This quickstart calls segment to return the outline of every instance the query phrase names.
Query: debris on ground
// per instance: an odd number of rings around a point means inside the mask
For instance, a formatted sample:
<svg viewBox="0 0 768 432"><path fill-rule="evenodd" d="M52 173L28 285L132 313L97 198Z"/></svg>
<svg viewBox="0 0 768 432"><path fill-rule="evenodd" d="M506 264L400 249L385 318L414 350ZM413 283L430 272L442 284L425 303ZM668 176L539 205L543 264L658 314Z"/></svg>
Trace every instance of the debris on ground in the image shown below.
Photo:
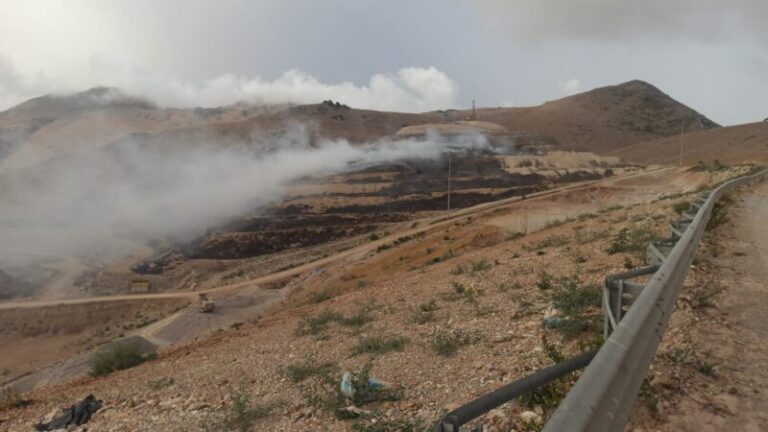
<svg viewBox="0 0 768 432"><path fill-rule="evenodd" d="M49 423L41 423L33 425L36 431L51 431L59 429L64 429L72 425L77 426L82 425L88 422L93 414L102 408L102 401L96 399L94 395L90 394L81 401L64 410L63 413L55 417Z"/></svg>

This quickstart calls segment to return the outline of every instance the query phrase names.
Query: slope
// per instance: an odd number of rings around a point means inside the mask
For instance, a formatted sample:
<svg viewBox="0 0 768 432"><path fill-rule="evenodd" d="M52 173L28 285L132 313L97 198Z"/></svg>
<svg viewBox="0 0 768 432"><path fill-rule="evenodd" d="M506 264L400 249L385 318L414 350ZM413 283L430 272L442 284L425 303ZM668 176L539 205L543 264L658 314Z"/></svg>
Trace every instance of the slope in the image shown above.
<svg viewBox="0 0 768 432"><path fill-rule="evenodd" d="M737 163L768 163L768 122L755 123L687 133L682 138L683 150L682 161L683 165L693 165L699 162L710 163L717 161L730 164ZM639 143L620 149L610 154L619 157L626 161L645 164L672 164L680 162L681 138L679 134L672 136Z"/></svg>

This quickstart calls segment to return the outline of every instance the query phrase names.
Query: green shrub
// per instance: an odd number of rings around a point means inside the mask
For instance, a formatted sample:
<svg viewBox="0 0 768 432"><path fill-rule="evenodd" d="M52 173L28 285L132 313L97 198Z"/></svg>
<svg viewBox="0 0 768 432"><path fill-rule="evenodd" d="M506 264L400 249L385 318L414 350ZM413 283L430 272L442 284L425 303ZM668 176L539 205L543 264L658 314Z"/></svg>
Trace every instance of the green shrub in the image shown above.
<svg viewBox="0 0 768 432"><path fill-rule="evenodd" d="M472 274L483 271L488 269L492 266L491 265L486 259L481 259L483 260L476 261L472 261L469 263L470 271Z"/></svg>
<svg viewBox="0 0 768 432"><path fill-rule="evenodd" d="M295 334L299 336L311 335L316 336L324 333L330 323L335 322L341 325L349 327L360 327L373 320L371 312L374 307L373 304L362 305L356 313L348 317L336 312L329 310L324 310L317 316L313 318L306 317L301 320Z"/></svg>
<svg viewBox="0 0 768 432"><path fill-rule="evenodd" d="M343 419L354 417L351 413L343 409L351 405L361 407L369 403L383 401L396 401L402 399L402 393L396 389L378 388L371 387L368 383L372 366L370 362L357 372L351 371L351 383L354 391L351 398L342 392L339 383L339 377L335 374L325 372L318 375L315 381L302 388L304 394L309 404L325 410L333 414L338 418Z"/></svg>
<svg viewBox="0 0 768 432"><path fill-rule="evenodd" d="M541 240L527 245L524 245L523 248L528 251L535 251L546 248L551 247L557 247L562 246L568 244L570 240L567 236L563 235L552 235Z"/></svg>
<svg viewBox="0 0 768 432"><path fill-rule="evenodd" d="M646 250L650 241L656 236L654 232L647 224L640 224L631 228L624 228L619 231L616 236L611 242L606 252L610 255L623 252L631 253L641 258Z"/></svg>
<svg viewBox="0 0 768 432"><path fill-rule="evenodd" d="M310 377L330 373L338 370L338 367L334 364L330 362L320 363L312 356L308 356L302 363L294 364L286 366L283 371L286 376L294 383L298 383L303 381Z"/></svg>
<svg viewBox="0 0 768 432"><path fill-rule="evenodd" d="M434 313L438 308L436 301L434 299L427 302L420 304L413 314L412 317L413 322L420 324L424 324L433 320L434 318Z"/></svg>
<svg viewBox="0 0 768 432"><path fill-rule="evenodd" d="M536 286L541 290L548 290L552 288L553 281L553 277L547 272L542 270L539 274L537 279Z"/></svg>
<svg viewBox="0 0 768 432"><path fill-rule="evenodd" d="M91 369L89 373L92 377L104 376L116 371L131 368L155 357L155 353L143 353L139 345L135 343L121 343L108 350L96 352L91 359Z"/></svg>
<svg viewBox="0 0 768 432"><path fill-rule="evenodd" d="M19 391L11 387L3 387L0 391L0 412L1 412L15 408L24 406L29 404L29 401L23 398Z"/></svg>
<svg viewBox="0 0 768 432"><path fill-rule="evenodd" d="M358 355L363 353L374 354L383 354L392 351L403 351L405 346L408 342L408 338L404 337L382 337L374 336L359 339L353 350L353 355Z"/></svg>
<svg viewBox="0 0 768 432"><path fill-rule="evenodd" d="M441 329L437 329L429 335L429 342L431 347L437 354L448 357L455 355L458 350L462 347L470 344L474 342L474 338L470 335L459 329L449 328L445 328Z"/></svg>
<svg viewBox="0 0 768 432"><path fill-rule="evenodd" d="M575 277L571 278L561 278L557 281L559 285L552 291L552 299L554 307L562 313L564 324L556 328L567 337L573 337L587 330L596 330L599 323L599 316L591 313L590 309L597 308L601 305L602 293L598 287L592 286L581 286L580 281Z"/></svg>
<svg viewBox="0 0 768 432"><path fill-rule="evenodd" d="M299 336L310 335L317 335L323 333L326 329L329 323L343 318L341 314L328 310L324 310L317 316L313 318L306 317L301 320L295 334Z"/></svg>
<svg viewBox="0 0 768 432"><path fill-rule="evenodd" d="M253 405L251 401L251 396L245 389L245 384L241 383L237 388L230 387L229 392L230 403L219 416L221 417L214 421L213 426L213 430L230 431L247 432L251 431L256 420L263 418L269 415L275 407L263 405Z"/></svg>
<svg viewBox="0 0 768 432"><path fill-rule="evenodd" d="M672 209L679 215L680 215L685 212L691 207L691 203L687 201L679 201L677 202L676 202L672 205Z"/></svg>
<svg viewBox="0 0 768 432"><path fill-rule="evenodd" d="M328 292L324 290L324 291L315 292L310 295L310 301L313 303L320 303L328 300L332 298L332 297Z"/></svg>

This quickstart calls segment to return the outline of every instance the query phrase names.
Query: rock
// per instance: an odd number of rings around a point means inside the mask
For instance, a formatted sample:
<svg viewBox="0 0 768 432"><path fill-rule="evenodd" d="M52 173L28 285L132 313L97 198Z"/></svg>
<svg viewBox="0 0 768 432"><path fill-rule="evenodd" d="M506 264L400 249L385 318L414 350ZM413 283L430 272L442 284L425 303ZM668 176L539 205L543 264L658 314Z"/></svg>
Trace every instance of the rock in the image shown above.
<svg viewBox="0 0 768 432"><path fill-rule="evenodd" d="M540 415L533 411L523 411L519 416L519 417L522 421L526 423L530 423L541 424L542 422L542 418Z"/></svg>
<svg viewBox="0 0 768 432"><path fill-rule="evenodd" d="M202 402L198 403L195 403L190 405L189 410L192 411L197 411L205 409L210 408L210 404Z"/></svg>
<svg viewBox="0 0 768 432"><path fill-rule="evenodd" d="M446 412L450 412L455 410L462 406L462 404L458 402L452 402L446 405L445 405L444 409Z"/></svg>

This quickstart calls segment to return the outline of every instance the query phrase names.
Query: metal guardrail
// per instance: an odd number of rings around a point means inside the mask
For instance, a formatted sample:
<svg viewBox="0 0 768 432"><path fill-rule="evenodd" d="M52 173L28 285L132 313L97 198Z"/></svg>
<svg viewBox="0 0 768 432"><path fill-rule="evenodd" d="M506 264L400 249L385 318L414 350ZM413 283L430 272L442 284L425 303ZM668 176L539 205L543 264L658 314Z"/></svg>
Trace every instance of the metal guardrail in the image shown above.
<svg viewBox="0 0 768 432"><path fill-rule="evenodd" d="M709 193L702 194L691 206L697 213L683 213L682 217L671 224L672 238L649 245L649 261L652 267L607 278L604 305L606 312L606 334L610 333L604 344L545 426L544 432L607 432L622 431L628 419L643 380L665 331L680 291L715 204L724 193L736 187L765 179L768 169L726 182ZM653 273L647 284L634 284L624 279Z"/></svg>
<svg viewBox="0 0 768 432"><path fill-rule="evenodd" d="M538 371L530 375L506 385L490 393L480 397L446 414L437 425L436 432L458 432L460 427L483 414L513 399L574 371L586 367L596 354L594 350Z"/></svg>
<svg viewBox="0 0 768 432"><path fill-rule="evenodd" d="M476 399L445 415L437 424L435 432L458 432L460 427L483 414L525 393L581 368L587 368L546 425L543 432L562 432L623 431L643 379L658 347L693 258L716 202L726 191L750 182L762 180L768 175L768 169L726 182L711 192L704 192L690 205L697 213L684 212L680 218L670 224L671 238L652 242L648 247L649 266L606 277L603 298L605 342L599 351L586 353L536 372ZM629 279L652 275L647 284L633 282Z"/></svg>

